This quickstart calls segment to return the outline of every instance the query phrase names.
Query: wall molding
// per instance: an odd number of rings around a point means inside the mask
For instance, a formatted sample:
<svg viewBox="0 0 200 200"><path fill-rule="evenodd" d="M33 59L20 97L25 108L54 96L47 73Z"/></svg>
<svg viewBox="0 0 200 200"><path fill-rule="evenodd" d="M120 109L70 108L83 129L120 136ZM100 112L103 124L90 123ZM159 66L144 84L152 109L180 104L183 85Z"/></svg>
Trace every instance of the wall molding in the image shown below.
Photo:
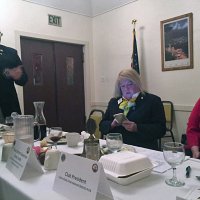
<svg viewBox="0 0 200 200"><path fill-rule="evenodd" d="M57 2L54 0L47 0L43 1L39 0L23 0L23 1L34 4L51 8L60 10L66 12L72 13L92 18L106 13L127 5L128 4L132 3L139 0L117 0L119 1L113 0L91 0L93 1L89 0L73 0L75 1L67 0L61 0L58 2Z"/></svg>
<svg viewBox="0 0 200 200"><path fill-rule="evenodd" d="M183 105L175 104L174 106L174 110L177 111L190 112L191 112L194 106L190 105Z"/></svg>
<svg viewBox="0 0 200 200"><path fill-rule="evenodd" d="M174 110L180 112L178 111L183 112L191 112L193 108L193 107L192 105L188 105L174 104ZM106 108L108 104L108 102L91 102L91 106L92 108L96 107L100 107L106 109Z"/></svg>

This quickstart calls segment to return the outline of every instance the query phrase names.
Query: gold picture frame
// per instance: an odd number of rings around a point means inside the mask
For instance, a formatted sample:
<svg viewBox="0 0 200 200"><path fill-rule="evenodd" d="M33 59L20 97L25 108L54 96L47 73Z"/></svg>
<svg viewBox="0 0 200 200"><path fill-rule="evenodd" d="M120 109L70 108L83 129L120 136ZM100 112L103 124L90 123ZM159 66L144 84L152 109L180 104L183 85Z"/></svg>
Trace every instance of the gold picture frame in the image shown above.
<svg viewBox="0 0 200 200"><path fill-rule="evenodd" d="M193 15L192 13L188 13L183 15L168 19L160 22L161 32L161 47L162 71L180 70L185 69L189 69L193 68Z"/></svg>

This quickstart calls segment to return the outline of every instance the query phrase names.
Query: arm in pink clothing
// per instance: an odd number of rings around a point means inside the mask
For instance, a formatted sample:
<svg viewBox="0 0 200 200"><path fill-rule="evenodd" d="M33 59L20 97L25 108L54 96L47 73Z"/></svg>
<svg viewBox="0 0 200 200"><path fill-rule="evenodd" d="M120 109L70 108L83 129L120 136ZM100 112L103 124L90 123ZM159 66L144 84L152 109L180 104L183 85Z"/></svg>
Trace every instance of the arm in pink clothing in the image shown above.
<svg viewBox="0 0 200 200"><path fill-rule="evenodd" d="M196 146L200 147L200 98L195 105L190 115L187 126L187 142L191 149L192 146Z"/></svg>

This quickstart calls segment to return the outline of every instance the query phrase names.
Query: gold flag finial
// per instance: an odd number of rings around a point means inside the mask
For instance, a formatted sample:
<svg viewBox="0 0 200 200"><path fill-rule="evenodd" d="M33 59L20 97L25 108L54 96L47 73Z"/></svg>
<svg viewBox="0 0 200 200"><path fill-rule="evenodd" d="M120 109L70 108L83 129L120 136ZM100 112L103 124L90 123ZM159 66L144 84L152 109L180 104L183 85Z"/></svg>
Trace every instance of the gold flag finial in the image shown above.
<svg viewBox="0 0 200 200"><path fill-rule="evenodd" d="M137 21L138 20L134 19L132 21L132 25L134 22L134 25Z"/></svg>
<svg viewBox="0 0 200 200"><path fill-rule="evenodd" d="M135 29L135 25L137 21L138 20L134 19L132 20L132 24L134 24L134 28L132 29Z"/></svg>

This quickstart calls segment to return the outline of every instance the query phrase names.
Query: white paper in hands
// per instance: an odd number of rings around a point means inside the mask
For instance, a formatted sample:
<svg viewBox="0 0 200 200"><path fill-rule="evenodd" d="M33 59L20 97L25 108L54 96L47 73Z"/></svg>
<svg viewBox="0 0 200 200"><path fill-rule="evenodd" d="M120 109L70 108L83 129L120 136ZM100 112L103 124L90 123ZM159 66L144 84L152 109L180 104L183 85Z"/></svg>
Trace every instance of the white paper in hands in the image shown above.
<svg viewBox="0 0 200 200"><path fill-rule="evenodd" d="M123 122L123 121L128 120L124 114L122 113L117 113L119 114L115 114L114 117L116 121L120 124L124 123Z"/></svg>

